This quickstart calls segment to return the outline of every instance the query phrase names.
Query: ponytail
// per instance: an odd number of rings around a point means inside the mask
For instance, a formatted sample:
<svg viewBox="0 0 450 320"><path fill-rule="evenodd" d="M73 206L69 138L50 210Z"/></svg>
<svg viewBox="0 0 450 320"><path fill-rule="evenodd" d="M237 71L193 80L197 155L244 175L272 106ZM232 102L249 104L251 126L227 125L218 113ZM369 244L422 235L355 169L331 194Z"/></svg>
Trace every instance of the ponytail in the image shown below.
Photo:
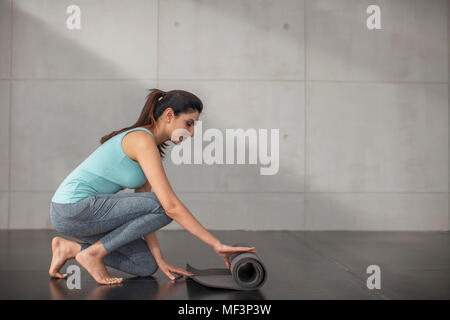
<svg viewBox="0 0 450 320"><path fill-rule="evenodd" d="M200 114L202 111L203 105L200 99L192 93L182 90L174 90L166 92L156 88L149 89L150 92L147 96L146 101L139 117L134 125L118 130L104 136L100 139L100 143L102 144L114 136L130 129L138 127L147 126L154 127L158 118L160 117L166 108L171 107L174 111L175 117L180 113L186 113L197 110ZM164 142L158 145L158 149L163 160L165 156L165 150L168 146L168 143Z"/></svg>
<svg viewBox="0 0 450 320"><path fill-rule="evenodd" d="M150 92L147 96L146 101L139 117L135 124L131 126L115 131L109 134L104 136L100 139L100 143L102 144L114 136L130 129L143 126L150 125L152 128L156 122L154 114L156 105L159 100L167 93L163 91L155 88L149 90ZM165 155L165 150L169 145L165 142L157 145L161 158L164 159Z"/></svg>

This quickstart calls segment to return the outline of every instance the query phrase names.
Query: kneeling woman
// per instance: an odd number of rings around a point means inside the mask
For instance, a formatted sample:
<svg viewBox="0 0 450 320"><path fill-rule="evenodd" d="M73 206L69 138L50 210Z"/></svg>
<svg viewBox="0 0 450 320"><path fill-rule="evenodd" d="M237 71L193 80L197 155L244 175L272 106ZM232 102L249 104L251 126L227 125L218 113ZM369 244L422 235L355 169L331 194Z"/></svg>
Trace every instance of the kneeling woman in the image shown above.
<svg viewBox="0 0 450 320"><path fill-rule="evenodd" d="M138 276L150 276L159 268L171 279L175 279L174 275L192 275L185 270L174 266L165 260L160 250L155 231L165 226L174 220L188 231L213 248L216 253L223 258L228 268L230 267L229 256L235 252L256 252L253 247L234 247L223 244L202 226L175 194L168 181L162 162L167 140L178 144L183 140L174 138L177 132L188 132L192 138L194 131L194 121L198 121L199 116L203 108L202 102L197 96L183 90L162 91L158 89L151 89L140 116L134 125L114 132L102 138L100 146L65 178L53 196L50 209L51 221L58 232L79 239L80 243L57 237L52 239L52 249L53 255L49 271L50 277L61 278L68 276L58 272L67 260L73 258L100 284L120 283L123 279L111 277L104 265ZM135 193L116 193L125 188L135 189Z"/></svg>

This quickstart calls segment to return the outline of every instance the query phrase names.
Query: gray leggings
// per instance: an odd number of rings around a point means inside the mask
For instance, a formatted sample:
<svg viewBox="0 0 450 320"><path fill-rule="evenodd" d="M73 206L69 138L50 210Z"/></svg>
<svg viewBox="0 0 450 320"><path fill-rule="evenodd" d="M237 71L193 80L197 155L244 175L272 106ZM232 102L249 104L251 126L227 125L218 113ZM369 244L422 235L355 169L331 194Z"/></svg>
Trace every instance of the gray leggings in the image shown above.
<svg viewBox="0 0 450 320"><path fill-rule="evenodd" d="M63 204L51 203L50 216L53 225L57 231L80 240L82 244L81 251L99 240L108 253L104 258L104 264L127 273L139 276L149 276L157 271L158 266L145 241L142 237L169 224L172 220L165 212L156 196L153 192L102 194L90 196L76 203Z"/></svg>

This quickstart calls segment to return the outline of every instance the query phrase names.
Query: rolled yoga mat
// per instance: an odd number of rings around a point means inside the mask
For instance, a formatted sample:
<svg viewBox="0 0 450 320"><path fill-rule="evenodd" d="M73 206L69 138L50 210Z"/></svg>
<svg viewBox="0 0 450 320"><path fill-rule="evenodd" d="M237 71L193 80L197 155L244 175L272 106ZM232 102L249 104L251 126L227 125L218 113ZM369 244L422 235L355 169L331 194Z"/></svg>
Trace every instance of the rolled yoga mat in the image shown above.
<svg viewBox="0 0 450 320"><path fill-rule="evenodd" d="M267 274L266 269L259 257L255 253L245 252L237 252L229 256L230 265L230 269L225 268L203 269L197 269L188 264L186 266L187 271L194 274L194 276L189 276L192 280L202 285L213 288L231 289L238 290L254 290L260 288L265 282L267 278ZM251 247L251 246L241 244L233 246L240 246Z"/></svg>

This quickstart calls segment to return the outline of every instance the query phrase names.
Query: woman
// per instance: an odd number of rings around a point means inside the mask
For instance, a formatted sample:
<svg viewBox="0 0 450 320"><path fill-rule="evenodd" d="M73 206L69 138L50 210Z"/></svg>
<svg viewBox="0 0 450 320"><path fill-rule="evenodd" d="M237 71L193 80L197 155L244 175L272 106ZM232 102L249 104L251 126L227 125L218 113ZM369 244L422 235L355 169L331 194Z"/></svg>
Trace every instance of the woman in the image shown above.
<svg viewBox="0 0 450 320"><path fill-rule="evenodd" d="M183 140L174 138L176 132L185 131L192 137L194 133L194 121L198 121L203 105L199 98L191 93L182 90L162 91L158 89L151 89L139 118L135 124L102 137L100 146L73 171L69 174L57 189L52 199L50 210L51 221L57 231L80 240L81 243L57 237L52 239L52 249L53 255L49 271L50 276L56 278L66 278L67 274L62 274L58 271L68 259L75 258L99 284L112 284L122 282L122 278L111 277L104 265L138 276L148 276L160 269L172 280L176 279L173 274L188 276L192 274L169 263L162 255L155 232L174 220L195 236L212 247L216 253L224 259L226 266L230 268L229 255L235 252L255 252L254 247L234 247L223 244L204 228L178 198L172 189L165 173L162 161L168 139L177 144ZM125 188L135 189L135 193L115 193Z"/></svg>

